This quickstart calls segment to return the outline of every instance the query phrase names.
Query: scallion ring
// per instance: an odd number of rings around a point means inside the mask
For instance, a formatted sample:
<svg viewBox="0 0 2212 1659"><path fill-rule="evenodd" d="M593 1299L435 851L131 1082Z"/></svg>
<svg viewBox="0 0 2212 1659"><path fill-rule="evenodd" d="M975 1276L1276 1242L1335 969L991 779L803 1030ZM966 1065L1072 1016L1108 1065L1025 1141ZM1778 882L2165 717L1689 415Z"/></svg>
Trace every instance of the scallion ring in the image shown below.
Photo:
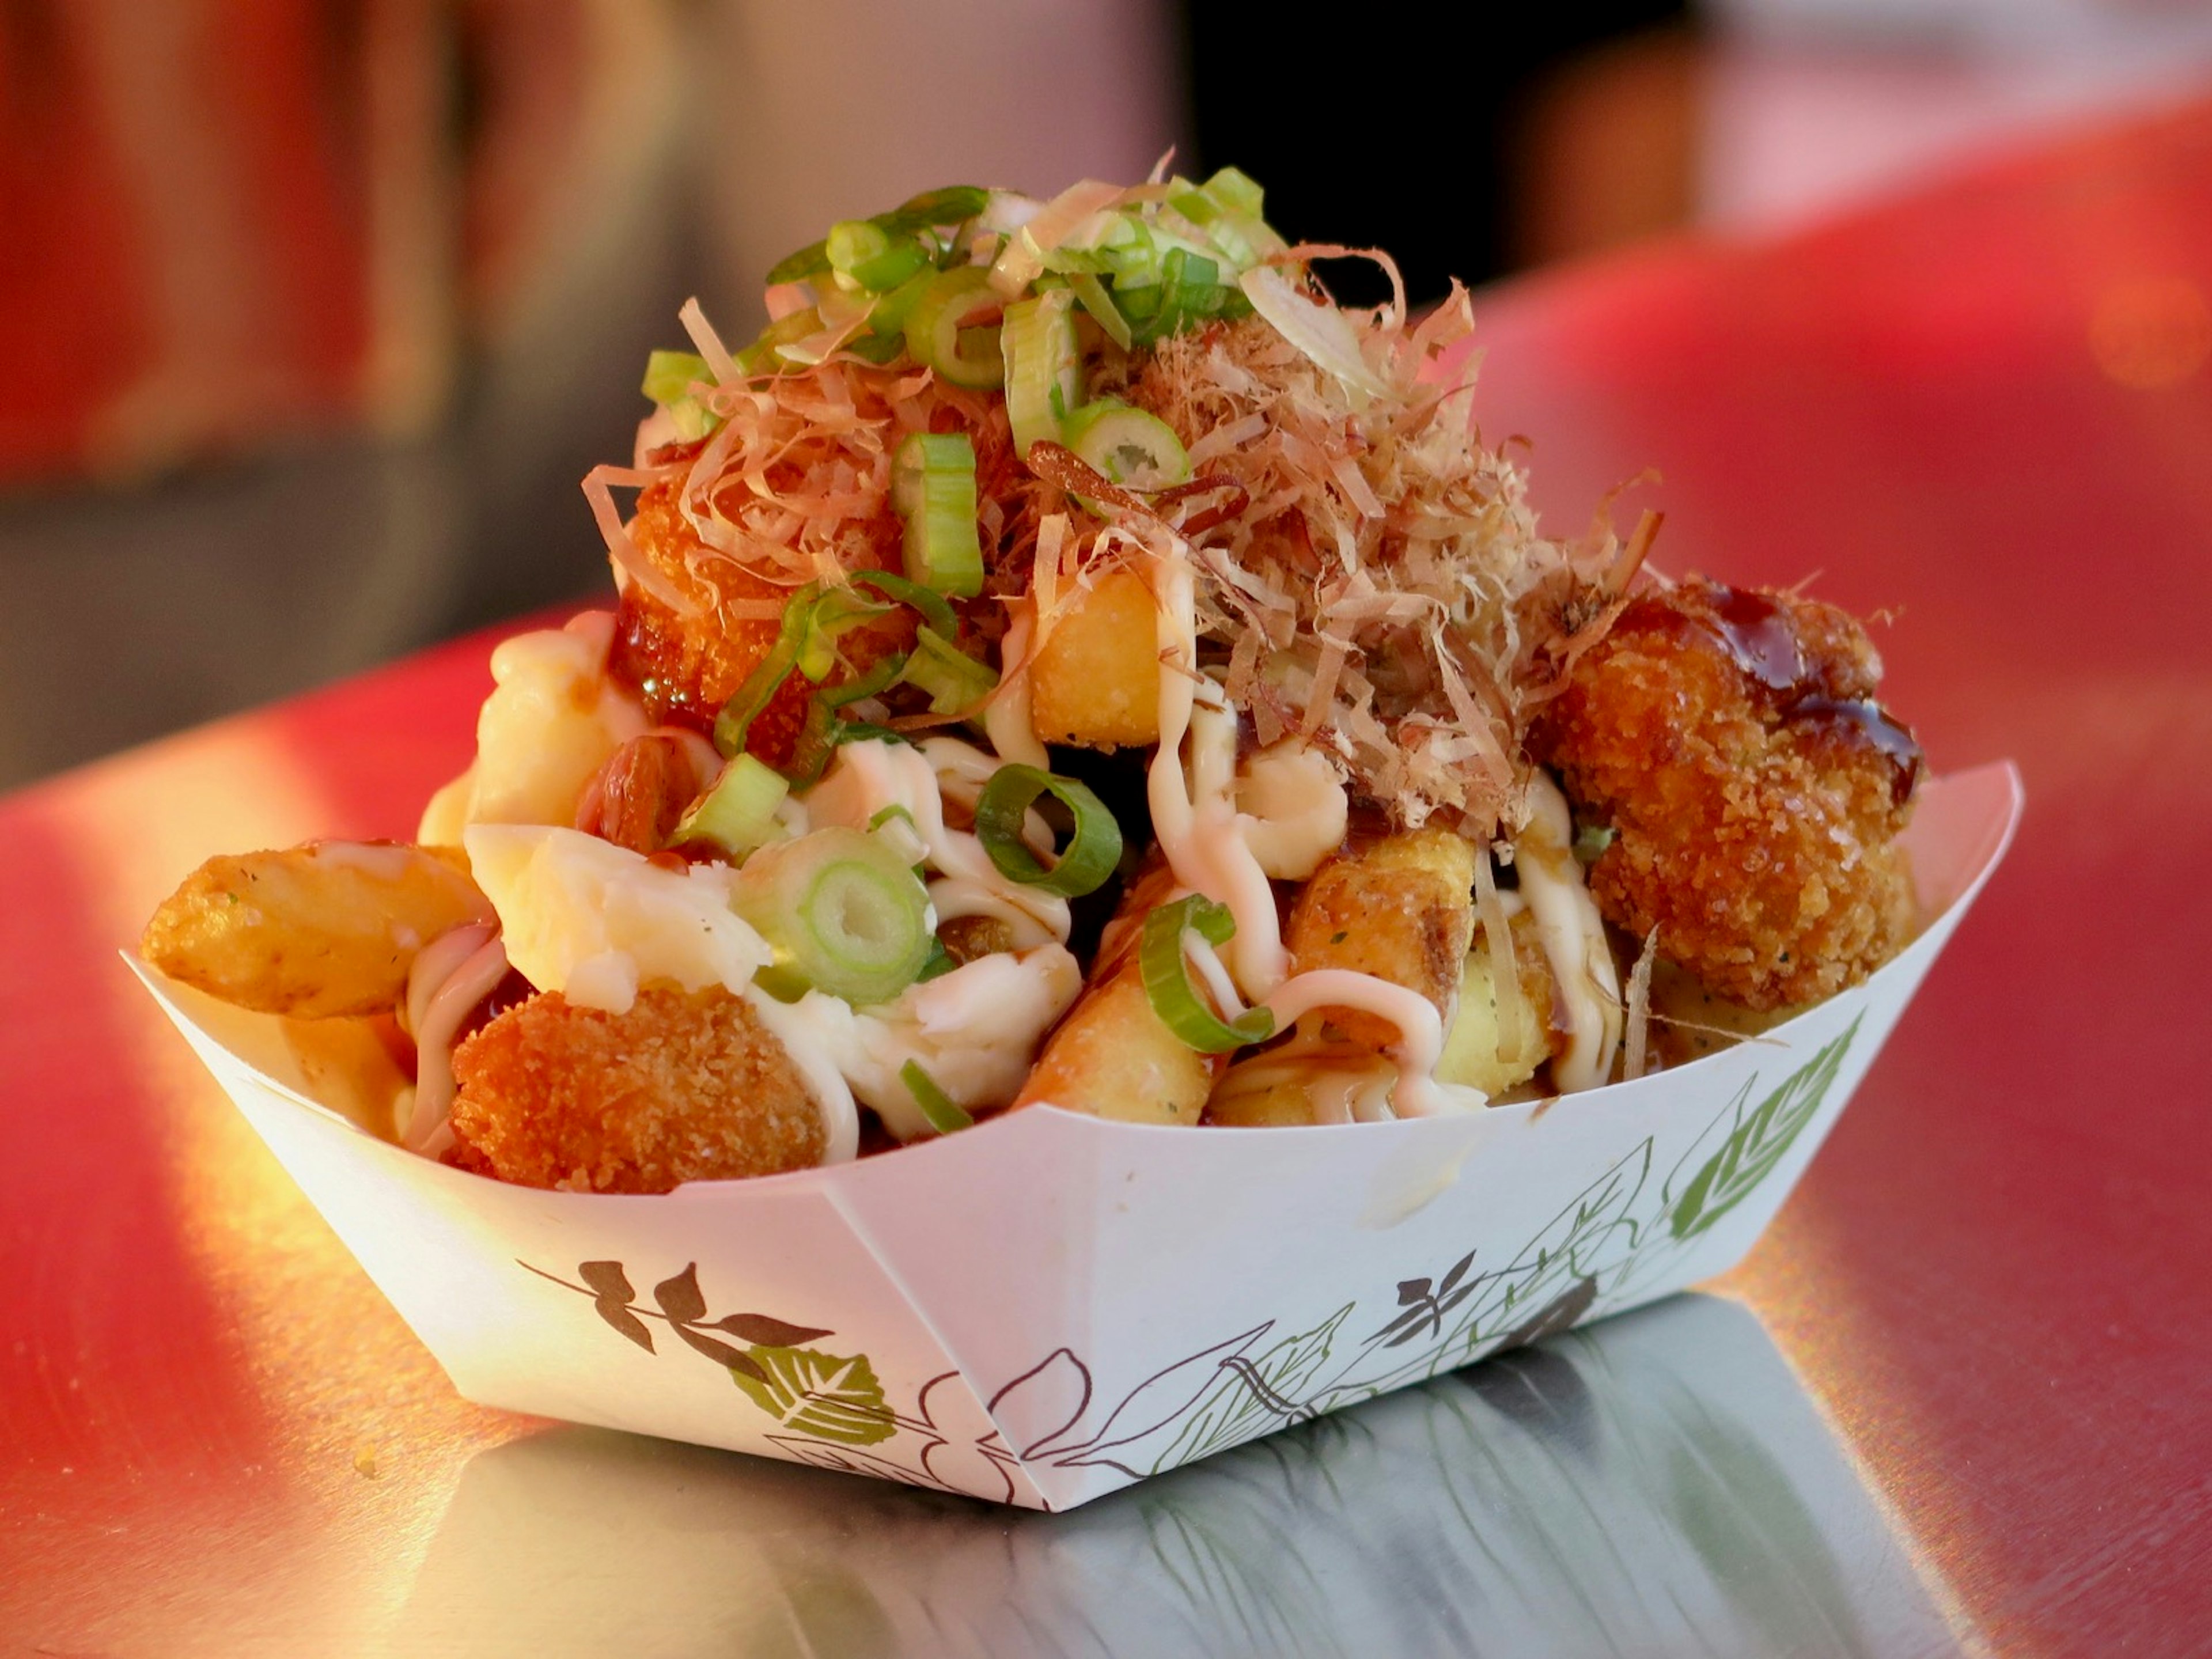
<svg viewBox="0 0 2212 1659"><path fill-rule="evenodd" d="M1185 1045L1202 1054L1224 1054L1272 1036L1275 1025L1273 1014L1264 1006L1250 1008L1234 1020L1222 1020L1192 982L1183 941L1185 930L1194 932L1209 945L1219 946L1234 936L1235 926L1230 909L1198 894L1190 894L1152 910L1146 918L1139 943L1139 964L1148 999L1157 1015Z"/></svg>
<svg viewBox="0 0 2212 1659"><path fill-rule="evenodd" d="M918 1062L909 1059L901 1068L900 1076L930 1127L939 1133L948 1133L973 1126L974 1118L951 1098Z"/></svg>
<svg viewBox="0 0 2212 1659"><path fill-rule="evenodd" d="M797 665L811 623L819 586L810 585L799 590L786 605L777 639L717 715L712 736L717 750L727 759L744 751L750 725L767 707Z"/></svg>
<svg viewBox="0 0 2212 1659"><path fill-rule="evenodd" d="M930 956L927 891L892 846L863 831L838 826L762 848L739 869L732 900L735 909L766 939L776 952L775 968L792 979L858 1005L887 1000L914 982Z"/></svg>
<svg viewBox="0 0 2212 1659"><path fill-rule="evenodd" d="M1010 879L1060 896L1077 897L1096 890L1112 875L1120 860L1123 843L1119 824L1097 795L1079 781L1021 763L1009 763L994 771L975 807L974 830L998 871ZM1048 868L1024 843L1021 832L1025 814L1040 796L1048 793L1066 806L1074 820L1072 839Z"/></svg>

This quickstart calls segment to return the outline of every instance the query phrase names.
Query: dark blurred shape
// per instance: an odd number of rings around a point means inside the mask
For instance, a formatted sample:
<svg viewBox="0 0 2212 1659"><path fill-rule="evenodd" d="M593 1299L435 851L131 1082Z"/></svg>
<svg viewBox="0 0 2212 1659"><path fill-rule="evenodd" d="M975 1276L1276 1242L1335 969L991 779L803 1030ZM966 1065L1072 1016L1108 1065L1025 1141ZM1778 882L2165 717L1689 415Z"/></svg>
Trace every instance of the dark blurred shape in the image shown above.
<svg viewBox="0 0 2212 1659"><path fill-rule="evenodd" d="M1319 30L1295 26L1280 9L1187 3L1198 166L1237 165L1267 187L1268 218L1289 237L1384 249L1397 258L1415 303L1442 297L1452 276L1474 283L1515 267L1522 240L1512 223L1526 171L1518 158L1532 119L1582 179L1581 156L1568 157L1554 74L1584 54L1638 30L1682 21L1686 0L1594 0L1578 5L1495 9L1433 3L1390 7ZM1340 300L1368 305L1387 297L1387 285L1370 266L1342 262L1327 271ZM1638 173L1648 170L1638 136L1603 106L1595 112L1612 127L1601 147ZM1606 208L1605 223L1659 222L1678 210L1686 189L1670 179L1662 190L1667 210ZM1557 241L1556 225L1534 240L1547 250ZM1620 153L1608 142L1617 132L1632 148Z"/></svg>
<svg viewBox="0 0 2212 1659"><path fill-rule="evenodd" d="M120 477L307 431L362 423L388 432L418 428L440 405L451 363L439 210L450 169L437 131L444 76L441 9L417 0L362 0L346 6L182 0L150 7L119 0L21 1L0 10L0 484L81 471Z"/></svg>

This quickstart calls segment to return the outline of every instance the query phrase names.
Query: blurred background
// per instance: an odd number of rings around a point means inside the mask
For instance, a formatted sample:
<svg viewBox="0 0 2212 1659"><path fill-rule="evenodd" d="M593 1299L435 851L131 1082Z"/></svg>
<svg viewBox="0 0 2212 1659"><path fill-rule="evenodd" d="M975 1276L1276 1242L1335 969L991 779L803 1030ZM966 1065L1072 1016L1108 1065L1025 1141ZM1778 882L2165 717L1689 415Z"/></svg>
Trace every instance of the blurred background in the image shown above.
<svg viewBox="0 0 2212 1659"><path fill-rule="evenodd" d="M696 292L727 335L759 324L758 273L829 225L951 181L1051 191L1081 176L1137 179L1171 145L1186 173L1235 162L1268 186L1269 217L1289 235L1393 249L1418 300L1658 235L1759 236L1838 212L2041 133L2212 90L2212 0L1613 0L1521 9L1404 3L1318 33L1280 8L1151 0L9 0L0 6L0 787L386 659L428 641L604 586L603 555L575 480L594 462L629 457L645 352L680 340L675 309Z"/></svg>

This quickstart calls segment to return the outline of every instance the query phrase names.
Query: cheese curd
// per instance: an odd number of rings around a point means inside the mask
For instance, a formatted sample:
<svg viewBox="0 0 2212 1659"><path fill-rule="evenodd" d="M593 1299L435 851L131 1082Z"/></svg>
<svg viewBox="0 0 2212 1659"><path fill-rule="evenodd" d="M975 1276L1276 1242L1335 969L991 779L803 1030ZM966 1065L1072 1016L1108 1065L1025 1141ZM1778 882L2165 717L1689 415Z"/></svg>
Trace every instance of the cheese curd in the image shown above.
<svg viewBox="0 0 2212 1659"><path fill-rule="evenodd" d="M611 679L606 669L616 623L612 612L593 611L577 616L563 629L528 632L502 641L492 653L490 665L495 685L479 712L477 757L470 769L434 793L423 815L417 839L427 845L458 845L465 826L482 823L570 824L586 787L622 744L649 729L639 699Z"/></svg>
<svg viewBox="0 0 2212 1659"><path fill-rule="evenodd" d="M675 871L585 832L554 826L477 824L462 832L474 875L498 912L508 960L535 988L562 993L570 1002L617 1014L628 1011L644 981L670 981L693 993L716 983L742 993L772 957L771 947L730 906L738 872L726 865L702 864Z"/></svg>

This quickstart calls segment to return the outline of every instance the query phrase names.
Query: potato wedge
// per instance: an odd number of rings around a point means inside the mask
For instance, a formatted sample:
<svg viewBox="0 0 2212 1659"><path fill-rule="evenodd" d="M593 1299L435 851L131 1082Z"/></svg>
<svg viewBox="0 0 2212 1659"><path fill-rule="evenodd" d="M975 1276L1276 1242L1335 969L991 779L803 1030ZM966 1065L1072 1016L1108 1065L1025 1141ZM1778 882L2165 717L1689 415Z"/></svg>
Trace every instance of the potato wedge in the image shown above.
<svg viewBox="0 0 2212 1659"><path fill-rule="evenodd" d="M1231 1066L1218 1080L1205 1114L1207 1124L1228 1127L1291 1127L1348 1122L1385 1112L1399 1076L1395 1063L1370 1049L1341 1044L1312 1044L1299 1037L1285 1046L1254 1054Z"/></svg>
<svg viewBox="0 0 2212 1659"><path fill-rule="evenodd" d="M1051 1036L1014 1103L1015 1108L1042 1102L1118 1121L1164 1124L1197 1124L1212 1091L1219 1061L1186 1046L1154 1012L1143 982L1138 945L1143 917L1173 890L1171 875L1159 865L1133 883L1102 945L1089 986Z"/></svg>
<svg viewBox="0 0 2212 1659"><path fill-rule="evenodd" d="M1479 941L1464 960L1457 1005L1435 1073L1440 1081L1476 1088L1494 1099L1526 1083L1559 1048L1564 1038L1552 1015L1556 987L1533 915L1525 910L1514 916L1510 927L1521 995L1517 1004L1525 1029L1516 1031L1510 1046L1503 1039L1492 964L1486 946Z"/></svg>
<svg viewBox="0 0 2212 1659"><path fill-rule="evenodd" d="M289 849L210 858L155 910L141 940L141 955L165 975L234 1004L264 1012L314 1018L390 1012L404 994L409 969L419 948L456 926L496 920L459 849L382 842L321 842Z"/></svg>
<svg viewBox="0 0 2212 1659"><path fill-rule="evenodd" d="M1454 831L1435 828L1388 835L1356 851L1331 858L1300 890L1293 904L1286 936L1297 971L1348 968L1416 990L1449 1019L1474 929L1473 891L1475 847ZM1347 1042L1378 1050L1398 1039L1397 1027L1373 1013L1334 1007L1314 1011L1301 1025L1324 1026Z"/></svg>
<svg viewBox="0 0 2212 1659"><path fill-rule="evenodd" d="M1158 742L1159 653L1156 603L1147 583L1133 571L1118 570L1105 574L1089 591L1074 594L1054 616L1051 629L1030 669L1031 726L1040 741L1102 749Z"/></svg>

